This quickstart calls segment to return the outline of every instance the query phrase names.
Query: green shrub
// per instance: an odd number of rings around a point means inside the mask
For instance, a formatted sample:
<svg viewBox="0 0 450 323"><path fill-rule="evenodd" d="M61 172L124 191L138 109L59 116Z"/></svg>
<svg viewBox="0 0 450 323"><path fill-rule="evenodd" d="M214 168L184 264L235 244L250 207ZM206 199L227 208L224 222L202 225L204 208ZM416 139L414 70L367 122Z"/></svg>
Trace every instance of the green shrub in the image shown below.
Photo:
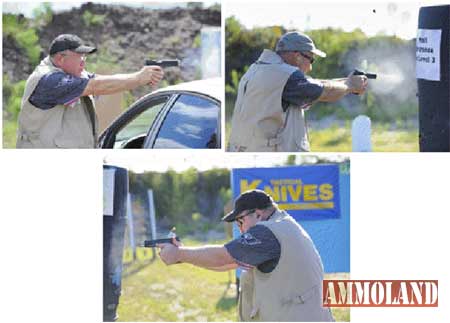
<svg viewBox="0 0 450 323"><path fill-rule="evenodd" d="M106 74L108 75L120 72L120 65L117 61L117 58L110 54L107 48L101 48L94 54L88 56L86 63L86 70L90 72L101 74Z"/></svg>
<svg viewBox="0 0 450 323"><path fill-rule="evenodd" d="M48 24L52 21L53 15L52 7L52 3L46 2L40 4L37 8L33 9L33 16L35 20L35 24L39 25L43 25L43 26Z"/></svg>
<svg viewBox="0 0 450 323"><path fill-rule="evenodd" d="M89 11L85 11L82 16L83 21L86 26L88 27L95 26L103 24L105 19L106 15L107 14L103 15L94 14Z"/></svg>
<svg viewBox="0 0 450 323"><path fill-rule="evenodd" d="M202 215L200 213L196 212L194 213L193 213L191 217L192 219L192 221L197 222L201 220L202 219Z"/></svg>
<svg viewBox="0 0 450 323"><path fill-rule="evenodd" d="M37 65L39 62L41 49L38 42L38 37L36 31L33 29L27 29L29 30L23 31L16 35L16 39L18 43L21 48L25 49L30 62L33 66Z"/></svg>
<svg viewBox="0 0 450 323"><path fill-rule="evenodd" d="M164 40L164 43L168 46L175 46L181 43L181 39L180 37L176 35L172 35Z"/></svg>
<svg viewBox="0 0 450 323"><path fill-rule="evenodd" d="M11 83L7 75L3 73L3 101L4 105L3 110L3 148L14 148L16 139L17 121L18 115L20 111L21 101L23 94L25 86L26 81L25 80L15 83Z"/></svg>
<svg viewBox="0 0 450 323"><path fill-rule="evenodd" d="M192 47L195 48L200 48L201 46L201 34L198 34L194 39Z"/></svg>
<svg viewBox="0 0 450 323"><path fill-rule="evenodd" d="M7 74L3 74L3 95L5 99L6 106L3 107L4 113L4 117L8 120L16 120L18 116L19 110L20 112L21 101L23 94L25 86L26 81L24 80L14 83L10 82L9 78Z"/></svg>
<svg viewBox="0 0 450 323"><path fill-rule="evenodd" d="M228 95L238 96L237 95L238 89L240 80L243 75L248 68L248 66L246 66L243 73L240 73L240 72L236 70L232 70L231 73L231 81L232 82L225 84L225 90Z"/></svg>
<svg viewBox="0 0 450 323"><path fill-rule="evenodd" d="M39 62L40 54L41 50L38 39L38 36L35 28L32 28L27 20L19 21L15 15L7 14L3 14L3 29L4 37L9 36L13 37L17 44L21 49L25 50L27 56L29 60L32 65L37 65Z"/></svg>

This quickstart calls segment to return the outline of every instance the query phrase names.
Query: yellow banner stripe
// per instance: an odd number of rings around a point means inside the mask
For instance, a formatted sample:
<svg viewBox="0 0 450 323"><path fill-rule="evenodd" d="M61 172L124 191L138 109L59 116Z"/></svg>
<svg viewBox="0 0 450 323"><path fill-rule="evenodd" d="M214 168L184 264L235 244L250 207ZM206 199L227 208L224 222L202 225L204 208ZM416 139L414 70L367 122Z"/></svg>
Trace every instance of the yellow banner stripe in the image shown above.
<svg viewBox="0 0 450 323"><path fill-rule="evenodd" d="M279 207L284 210L302 210L323 209L333 209L334 207L334 202L312 202L310 203L295 203L297 204L289 203L284 203L278 204Z"/></svg>

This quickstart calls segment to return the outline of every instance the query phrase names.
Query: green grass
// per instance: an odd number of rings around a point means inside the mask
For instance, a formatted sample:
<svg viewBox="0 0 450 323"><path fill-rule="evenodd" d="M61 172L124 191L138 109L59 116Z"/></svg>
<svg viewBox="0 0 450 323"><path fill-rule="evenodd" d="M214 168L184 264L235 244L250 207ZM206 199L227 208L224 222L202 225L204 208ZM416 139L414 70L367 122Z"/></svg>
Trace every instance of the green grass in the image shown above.
<svg viewBox="0 0 450 323"><path fill-rule="evenodd" d="M389 125L373 123L372 128L372 150L375 152L419 152L419 133L418 129L409 129L389 130ZM329 128L320 130L309 129L309 135L311 148L311 152L352 152L351 129L351 125L349 121L344 127L333 126ZM228 144L231 127L230 122L226 122L226 144Z"/></svg>
<svg viewBox="0 0 450 323"><path fill-rule="evenodd" d="M418 129L409 129L389 130L388 125L376 124L372 124L372 148L374 152L419 152ZM349 124L343 127L332 126L330 128L319 130L310 129L309 132L311 148L311 151L316 152L344 152L352 150L351 131L351 126Z"/></svg>
<svg viewBox="0 0 450 323"><path fill-rule="evenodd" d="M234 272L214 272L185 264L166 266L158 257L153 261L151 260L152 254L151 250L137 248L137 261L131 264L132 254L128 249L124 256L124 262L128 263L124 269L122 281L122 293L118 310L119 321L125 322L134 321L138 322L147 321L238 321ZM350 310L347 308L332 308L336 321L350 321ZM339 278L334 275L326 275L326 279L349 278L349 274L339 274ZM188 245L198 244L190 241L183 241Z"/></svg>
<svg viewBox="0 0 450 323"><path fill-rule="evenodd" d="M152 262L139 261L126 268L122 282L122 294L118 310L119 316L119 321L223 321L237 321L237 317L235 297L236 291L233 274L226 272L215 272L184 264L171 266L167 266L158 258Z"/></svg>

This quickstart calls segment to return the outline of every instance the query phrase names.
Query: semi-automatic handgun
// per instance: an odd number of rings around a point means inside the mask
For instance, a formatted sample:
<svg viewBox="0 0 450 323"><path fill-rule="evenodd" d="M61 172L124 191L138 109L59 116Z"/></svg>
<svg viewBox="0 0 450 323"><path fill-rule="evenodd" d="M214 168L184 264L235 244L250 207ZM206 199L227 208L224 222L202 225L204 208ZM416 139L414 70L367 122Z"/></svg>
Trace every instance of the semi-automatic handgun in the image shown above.
<svg viewBox="0 0 450 323"><path fill-rule="evenodd" d="M159 66L162 68L171 67L176 67L180 66L180 61L177 59L170 59L166 60L146 60L145 63L146 66L154 65Z"/></svg>

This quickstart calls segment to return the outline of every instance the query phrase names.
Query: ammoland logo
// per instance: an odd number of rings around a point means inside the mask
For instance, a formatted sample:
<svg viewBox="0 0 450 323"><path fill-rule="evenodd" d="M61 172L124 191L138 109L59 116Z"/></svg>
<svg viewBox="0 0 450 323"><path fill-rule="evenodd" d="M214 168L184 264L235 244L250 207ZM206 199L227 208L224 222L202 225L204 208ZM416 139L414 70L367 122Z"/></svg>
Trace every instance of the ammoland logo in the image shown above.
<svg viewBox="0 0 450 323"><path fill-rule="evenodd" d="M438 280L323 280L323 306L326 307L438 307Z"/></svg>

